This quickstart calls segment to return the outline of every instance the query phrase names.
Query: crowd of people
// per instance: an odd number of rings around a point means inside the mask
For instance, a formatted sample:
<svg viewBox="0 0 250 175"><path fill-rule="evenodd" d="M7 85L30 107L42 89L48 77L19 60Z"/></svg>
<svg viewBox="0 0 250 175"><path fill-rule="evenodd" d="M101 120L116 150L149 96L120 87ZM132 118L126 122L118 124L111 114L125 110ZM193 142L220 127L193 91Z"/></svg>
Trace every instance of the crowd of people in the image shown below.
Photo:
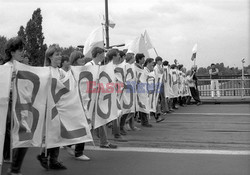
<svg viewBox="0 0 250 175"><path fill-rule="evenodd" d="M123 50L113 49L106 51L102 48L98 47L93 48L92 52L92 58L85 57L81 51L76 50L72 52L70 56L62 55L58 45L52 45L46 50L45 57L45 65L56 69L60 72L61 78L65 77L70 72L71 66L80 66L105 65L112 62L115 66L124 63L132 65L142 70L147 74L151 73L156 74L162 74L163 78L160 84L159 99L157 100L156 111L147 113L139 111L123 114L121 112L119 117L106 125L101 126L95 130L96 134L100 141L100 147L108 149L116 149L117 145L109 142L107 135L107 129L111 126L114 137L114 141L123 142L127 142L126 135L129 134L128 130L135 131L139 131L145 127L149 128L153 127L150 117L155 119L156 123L164 121L167 113L171 113L181 107L185 107L191 104L191 98L193 97L195 105L202 105L199 95L196 72L198 66L194 66L189 70L187 72L183 65L176 62L172 64L158 56L155 58L145 58L144 53L134 53L129 50ZM24 44L21 38L15 37L8 41L5 49L6 57L2 62L6 65L13 66L13 61L15 60L25 64L29 64L28 55L25 54L24 48ZM58 161L60 147L55 147L57 148L44 149L41 154L36 157L44 169L53 169L58 170L67 169L65 165ZM11 166L8 172L9 175L21 175L21 168L23 160L27 151L27 148L16 148L13 149ZM11 97L12 93L10 93L9 109L8 112L6 126L6 131L4 147L4 158L6 162L10 159L10 146L11 120L10 116L11 112ZM85 161L91 159L84 154L85 143L79 143L75 145L68 145L64 147L70 155L75 157L75 159ZM15 77L15 73L13 70L12 79L12 84ZM135 122L141 123L141 128L137 127ZM146 91L150 94L155 88ZM216 78L216 74L212 74L212 78Z"/></svg>

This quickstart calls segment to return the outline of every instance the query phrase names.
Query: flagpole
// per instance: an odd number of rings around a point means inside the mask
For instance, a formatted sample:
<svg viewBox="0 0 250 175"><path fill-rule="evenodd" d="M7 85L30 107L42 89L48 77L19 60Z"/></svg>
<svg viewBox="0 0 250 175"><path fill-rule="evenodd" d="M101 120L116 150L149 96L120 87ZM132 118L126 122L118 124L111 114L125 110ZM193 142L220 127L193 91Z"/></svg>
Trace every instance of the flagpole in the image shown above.
<svg viewBox="0 0 250 175"><path fill-rule="evenodd" d="M158 54L155 48L154 49L154 50L157 56L158 56Z"/></svg>
<svg viewBox="0 0 250 175"><path fill-rule="evenodd" d="M105 24L106 38L106 49L109 49L109 22L108 15L109 17L108 12L108 0L105 0Z"/></svg>

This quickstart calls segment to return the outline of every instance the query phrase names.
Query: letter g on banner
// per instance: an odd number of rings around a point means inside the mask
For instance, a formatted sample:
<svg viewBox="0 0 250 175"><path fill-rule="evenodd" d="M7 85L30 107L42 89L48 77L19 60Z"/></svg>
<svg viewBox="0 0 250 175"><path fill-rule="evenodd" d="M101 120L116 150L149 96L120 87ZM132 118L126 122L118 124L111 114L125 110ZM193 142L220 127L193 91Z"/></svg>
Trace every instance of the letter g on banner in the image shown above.
<svg viewBox="0 0 250 175"><path fill-rule="evenodd" d="M36 129L38 123L39 117L39 112L35 107L34 109L33 104L36 98L40 85L40 81L39 77L35 74L31 72L25 71L18 71L16 77L16 88L17 98L15 106L15 113L17 118L19 122L19 128L18 132L19 138L20 141L31 140ZM30 81L33 85L33 89L32 90L30 99L26 98L29 96L25 96L25 99L21 99L18 85L18 81L20 81L21 80L26 80ZM24 122L31 126L30 132L27 132L27 126L24 126L22 120L27 120ZM26 116L26 118L23 117L22 112L23 111L27 111L28 116ZM24 101L28 103L21 103L21 101Z"/></svg>
<svg viewBox="0 0 250 175"><path fill-rule="evenodd" d="M107 94L103 96L103 100L108 100L108 111L109 112L105 113L101 110L99 100L101 91L99 94L98 92L97 105L97 113L100 117L104 119L108 119L110 117L111 111L111 103L112 105L111 99L112 95L111 93L107 93ZM108 83L111 83L112 81L110 77L107 73L103 71L104 72L101 72L99 76L99 80L103 79L101 78L106 78L108 81Z"/></svg>

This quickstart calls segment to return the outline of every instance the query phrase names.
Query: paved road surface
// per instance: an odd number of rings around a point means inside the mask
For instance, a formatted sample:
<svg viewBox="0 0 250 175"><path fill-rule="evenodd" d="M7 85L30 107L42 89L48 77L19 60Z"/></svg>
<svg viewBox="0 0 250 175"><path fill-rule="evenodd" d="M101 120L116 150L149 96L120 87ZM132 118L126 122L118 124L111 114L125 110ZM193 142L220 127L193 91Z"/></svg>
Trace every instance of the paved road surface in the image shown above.
<svg viewBox="0 0 250 175"><path fill-rule="evenodd" d="M130 131L127 139L130 141L126 143L119 143L119 149L112 151L100 149L97 147L87 146L85 153L92 159L88 162L76 161L63 150L60 153L60 158L68 168L68 170L62 171L46 171L42 169L35 158L40 149L33 148L29 150L25 159L22 171L24 175L81 175L79 174L90 175L106 174L109 175L141 175L139 174L148 175L250 175L250 104L241 104L233 105L229 105L206 105L196 106L194 105L179 109L175 113L165 116L166 120L161 123L155 123L154 119L150 119L154 126L153 128L145 128L141 131L135 132ZM4 164L2 173L5 174L9 165ZM99 141L95 139L97 146ZM112 140L111 134L109 139Z"/></svg>

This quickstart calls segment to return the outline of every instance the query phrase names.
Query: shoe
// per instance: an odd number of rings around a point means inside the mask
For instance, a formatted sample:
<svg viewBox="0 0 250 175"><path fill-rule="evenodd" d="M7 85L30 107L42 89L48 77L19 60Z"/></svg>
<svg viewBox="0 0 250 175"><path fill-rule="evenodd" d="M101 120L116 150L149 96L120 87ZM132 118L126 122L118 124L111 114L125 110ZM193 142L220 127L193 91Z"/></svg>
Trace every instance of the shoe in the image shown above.
<svg viewBox="0 0 250 175"><path fill-rule="evenodd" d="M85 155L82 155L78 157L75 157L76 160L87 161L89 161L91 159Z"/></svg>
<svg viewBox="0 0 250 175"><path fill-rule="evenodd" d="M178 109L178 107L173 107L173 109Z"/></svg>
<svg viewBox="0 0 250 175"><path fill-rule="evenodd" d="M123 135L127 135L127 133L125 129L120 129L120 134Z"/></svg>
<svg viewBox="0 0 250 175"><path fill-rule="evenodd" d="M65 146L64 147L64 148L68 153L70 156L75 156L75 152L74 151L71 147Z"/></svg>
<svg viewBox="0 0 250 175"><path fill-rule="evenodd" d="M158 123L164 120L165 120L165 119L161 117L157 117L159 118L155 121Z"/></svg>
<svg viewBox="0 0 250 175"><path fill-rule="evenodd" d="M12 163L10 159L4 159L4 161L3 162L7 164L8 164Z"/></svg>
<svg viewBox="0 0 250 175"><path fill-rule="evenodd" d="M100 145L100 148L115 149L118 148L116 147L118 146L113 144L109 143L106 145Z"/></svg>
<svg viewBox="0 0 250 175"><path fill-rule="evenodd" d="M141 126L146 127L152 127L152 125L150 124L144 124Z"/></svg>
<svg viewBox="0 0 250 175"><path fill-rule="evenodd" d="M197 105L198 106L202 104L201 102L198 102Z"/></svg>
<svg viewBox="0 0 250 175"><path fill-rule="evenodd" d="M141 129L135 126L132 128L130 128L134 131L140 131Z"/></svg>
<svg viewBox="0 0 250 175"><path fill-rule="evenodd" d="M125 128L127 131L131 131L132 130L129 124L127 124L126 123Z"/></svg>
<svg viewBox="0 0 250 175"><path fill-rule="evenodd" d="M115 136L114 140L120 142L129 142L121 136L116 136L118 137Z"/></svg>
<svg viewBox="0 0 250 175"><path fill-rule="evenodd" d="M8 175L23 175L20 173L15 173L11 172L11 169L9 167L7 174Z"/></svg>
<svg viewBox="0 0 250 175"><path fill-rule="evenodd" d="M58 162L50 163L49 167L50 169L59 170L63 170L67 169L63 164L57 161Z"/></svg>
<svg viewBox="0 0 250 175"><path fill-rule="evenodd" d="M41 166L47 170L49 169L48 162L48 161L47 157L43 157L42 155L38 155L37 158L38 161L40 162Z"/></svg>

